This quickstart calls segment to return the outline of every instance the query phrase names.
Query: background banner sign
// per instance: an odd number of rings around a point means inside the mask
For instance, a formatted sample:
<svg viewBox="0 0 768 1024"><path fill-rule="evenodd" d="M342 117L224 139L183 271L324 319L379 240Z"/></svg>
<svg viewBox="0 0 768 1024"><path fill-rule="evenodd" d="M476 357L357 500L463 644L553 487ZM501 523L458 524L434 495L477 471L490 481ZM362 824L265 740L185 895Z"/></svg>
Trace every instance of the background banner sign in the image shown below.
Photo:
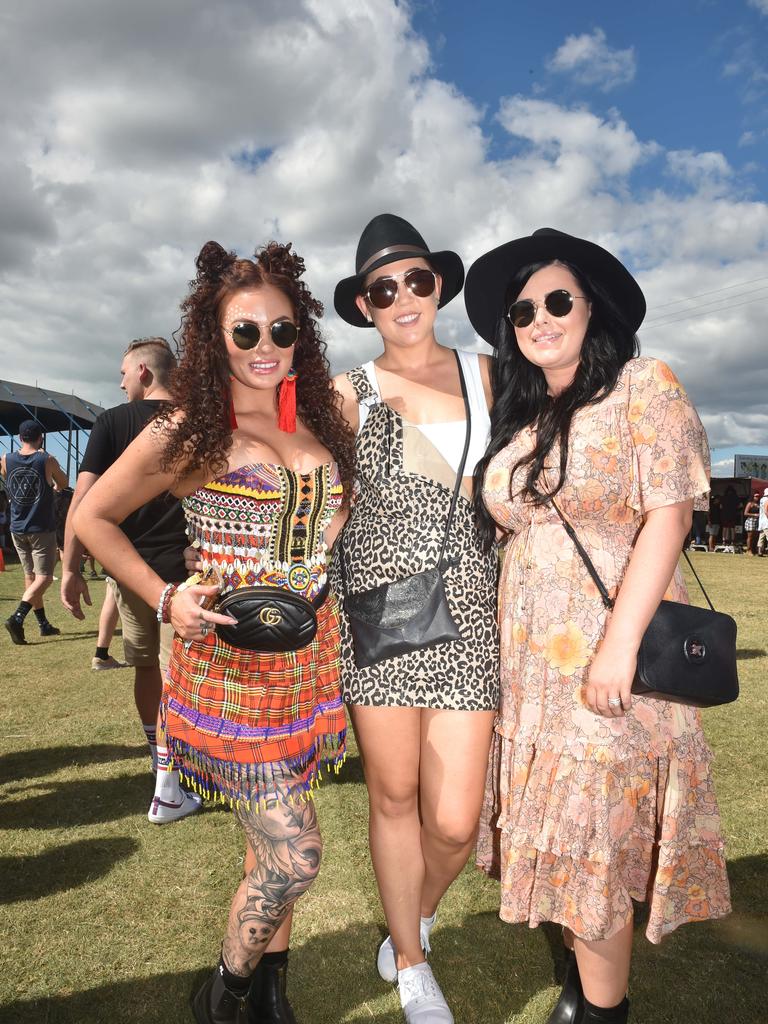
<svg viewBox="0 0 768 1024"><path fill-rule="evenodd" d="M768 481L768 454L734 454L734 468L733 475L736 477L753 477Z"/></svg>

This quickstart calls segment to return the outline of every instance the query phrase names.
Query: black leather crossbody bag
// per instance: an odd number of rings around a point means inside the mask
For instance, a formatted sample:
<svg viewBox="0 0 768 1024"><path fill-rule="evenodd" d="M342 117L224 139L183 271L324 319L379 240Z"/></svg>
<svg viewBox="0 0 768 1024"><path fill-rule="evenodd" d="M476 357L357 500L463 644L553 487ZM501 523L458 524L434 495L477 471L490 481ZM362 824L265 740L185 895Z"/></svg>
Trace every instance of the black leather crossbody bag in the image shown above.
<svg viewBox="0 0 768 1024"><path fill-rule="evenodd" d="M461 639L461 634L448 605L443 576L444 570L458 563L454 560L445 558L446 547L461 485L470 441L471 417L466 385L459 356L455 352L466 416L466 434L463 452L450 505L439 556L435 567L390 583L386 583L365 591L350 592L348 587L343 540L341 536L338 553L341 579L344 592L344 605L349 621L352 636L355 662L358 668L366 668L383 661L414 651Z"/></svg>
<svg viewBox="0 0 768 1024"><path fill-rule="evenodd" d="M700 707L717 706L735 701L739 694L736 652L736 622L731 616L716 611L686 552L683 553L708 603L710 609L662 599L640 643L632 693ZM599 592L604 605L609 610L613 610L614 602L572 527L556 504L551 502Z"/></svg>
<svg viewBox="0 0 768 1024"><path fill-rule="evenodd" d="M317 610L324 602L330 590L327 583L312 601L283 588L274 586L240 587L229 592L216 604L216 611L237 619L237 625L232 626L219 624L215 627L217 635L230 645L255 652L274 653L294 651L307 646L315 637L317 630Z"/></svg>

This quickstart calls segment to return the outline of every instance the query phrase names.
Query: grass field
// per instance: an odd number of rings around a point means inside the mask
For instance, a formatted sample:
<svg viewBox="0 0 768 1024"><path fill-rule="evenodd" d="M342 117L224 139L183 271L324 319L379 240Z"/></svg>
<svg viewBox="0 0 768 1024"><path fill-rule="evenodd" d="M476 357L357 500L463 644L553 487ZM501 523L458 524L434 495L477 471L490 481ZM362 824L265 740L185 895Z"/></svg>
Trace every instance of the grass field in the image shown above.
<svg viewBox="0 0 768 1024"><path fill-rule="evenodd" d="M64 631L60 638L41 640L30 615L27 648L13 647L3 629L0 644L0 934L4 966L0 976L0 1022L70 1024L191 1021L188 998L217 957L228 905L241 871L242 843L230 813L217 805L192 818L159 829L145 820L153 784L133 705L131 671L91 672L96 613L80 624L68 617L51 591L48 615ZM716 778L727 837L735 913L723 922L685 926L657 948L647 944L638 918L631 988L633 1024L764 1024L768 1019L768 828L766 824L768 703L767 690L768 559L702 554L693 557L719 608L738 620L742 697L735 706L703 712L707 733L716 754ZM359 759L354 748L339 778L327 780L316 798L327 849L320 880L297 909L289 989L300 1024L401 1023L397 996L375 973L375 949L384 931L367 850L367 806ZM545 1021L556 998L559 942L556 929L505 926L499 920L497 886L468 866L444 900L433 940L432 963L459 1024L533 1024ZM0 573L0 618L13 612L22 587L19 567ZM93 586L97 606L105 584ZM121 655L119 637L111 652Z"/></svg>

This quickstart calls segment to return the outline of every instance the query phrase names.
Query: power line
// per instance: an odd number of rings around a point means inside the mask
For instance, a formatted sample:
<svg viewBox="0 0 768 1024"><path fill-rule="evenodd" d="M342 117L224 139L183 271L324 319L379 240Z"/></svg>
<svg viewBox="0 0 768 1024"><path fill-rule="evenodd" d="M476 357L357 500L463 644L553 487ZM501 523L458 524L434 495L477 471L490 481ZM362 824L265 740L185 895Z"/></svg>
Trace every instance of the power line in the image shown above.
<svg viewBox="0 0 768 1024"><path fill-rule="evenodd" d="M650 323L646 328L645 324L640 330L655 330L675 323L700 317L714 315L720 312L724 312L761 301L768 296L763 295L738 303L729 303L717 308L694 313L678 311L670 315L670 319L666 320L661 319ZM681 316L676 314L681 312Z"/></svg>
<svg viewBox="0 0 768 1024"><path fill-rule="evenodd" d="M681 315L700 315L709 311L714 312L727 309L739 304L733 301L737 299L747 298L751 301L768 297L768 292L765 287L735 294L731 296L721 296L708 302L701 303L690 309L679 309L671 310L656 317L652 316L647 321L648 325L654 325L660 321L664 321L668 317L675 317Z"/></svg>
<svg viewBox="0 0 768 1024"><path fill-rule="evenodd" d="M705 293L703 293L670 301L653 307L654 311L684 302L714 294L732 289L741 287L764 280L768 281L768 277L763 276L757 278L731 285L709 290Z"/></svg>

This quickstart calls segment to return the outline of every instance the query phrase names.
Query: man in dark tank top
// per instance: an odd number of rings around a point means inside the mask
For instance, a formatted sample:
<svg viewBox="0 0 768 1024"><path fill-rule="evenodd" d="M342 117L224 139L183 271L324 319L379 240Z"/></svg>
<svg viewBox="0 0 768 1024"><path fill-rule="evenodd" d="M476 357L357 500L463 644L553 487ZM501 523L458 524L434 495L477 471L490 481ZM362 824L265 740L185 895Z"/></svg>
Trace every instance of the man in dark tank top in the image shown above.
<svg viewBox="0 0 768 1024"><path fill-rule="evenodd" d="M47 621L42 597L51 584L58 555L55 528L54 488L63 490L68 484L67 477L54 457L43 450L43 430L39 423L31 419L22 422L19 429L20 449L3 456L0 462L0 473L4 478L10 501L10 530L25 576L25 589L17 609L4 623L14 644L26 645L24 622L29 611L33 610L42 636L58 635L60 630Z"/></svg>

